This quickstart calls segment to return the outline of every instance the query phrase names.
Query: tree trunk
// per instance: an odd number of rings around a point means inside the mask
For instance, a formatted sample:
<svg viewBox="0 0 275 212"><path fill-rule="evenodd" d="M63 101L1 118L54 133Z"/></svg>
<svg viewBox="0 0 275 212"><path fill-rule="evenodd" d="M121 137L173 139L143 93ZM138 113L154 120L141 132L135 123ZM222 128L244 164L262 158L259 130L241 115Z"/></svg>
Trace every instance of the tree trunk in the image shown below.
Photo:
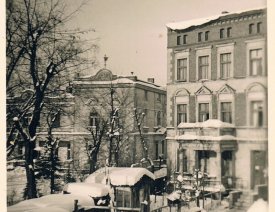
<svg viewBox="0 0 275 212"><path fill-rule="evenodd" d="M27 141L25 147L25 159L26 157L25 164L26 171L27 185L27 199L37 198L37 193L35 177L34 172L34 165L33 160L34 152L34 147L35 143L32 141Z"/></svg>
<svg viewBox="0 0 275 212"><path fill-rule="evenodd" d="M97 152L94 151L91 155L90 160L90 169L89 173L91 174L96 171L97 157Z"/></svg>

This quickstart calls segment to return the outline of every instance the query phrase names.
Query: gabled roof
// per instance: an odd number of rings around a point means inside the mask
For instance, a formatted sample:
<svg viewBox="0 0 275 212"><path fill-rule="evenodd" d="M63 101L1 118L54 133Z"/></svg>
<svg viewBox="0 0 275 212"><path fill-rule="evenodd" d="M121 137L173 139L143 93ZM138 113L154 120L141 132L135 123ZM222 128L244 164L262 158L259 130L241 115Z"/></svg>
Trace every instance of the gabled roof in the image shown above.
<svg viewBox="0 0 275 212"><path fill-rule="evenodd" d="M114 186L133 186L140 181L142 177L146 176L151 179L155 181L155 177L153 173L144 168L134 168L114 167L110 167L106 168L102 168L90 175L86 178L85 183L99 183L106 184L106 179L110 180L110 184Z"/></svg>

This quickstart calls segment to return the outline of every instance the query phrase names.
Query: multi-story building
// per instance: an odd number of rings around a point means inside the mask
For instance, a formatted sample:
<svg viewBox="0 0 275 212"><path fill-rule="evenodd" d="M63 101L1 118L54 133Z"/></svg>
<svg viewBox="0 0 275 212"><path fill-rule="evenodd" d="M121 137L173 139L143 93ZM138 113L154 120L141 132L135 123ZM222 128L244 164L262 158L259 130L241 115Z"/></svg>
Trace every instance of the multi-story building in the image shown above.
<svg viewBox="0 0 275 212"><path fill-rule="evenodd" d="M224 12L220 15L196 20L167 24L168 36L167 59L168 67L167 74L167 145L168 165L170 172L186 172L193 173L195 169L207 172L213 181L220 182L226 187L253 189L257 185L266 183L267 177L267 71L267 38L266 9L261 9L252 10L233 13Z"/></svg>
<svg viewBox="0 0 275 212"><path fill-rule="evenodd" d="M68 92L62 96L45 98L48 105L41 116L40 124L38 128L36 150L43 151L43 147L47 139L49 127L47 123L51 111L58 111L51 128L53 137L59 139L59 148L58 152L59 160L65 164L65 168L70 165L76 170L82 170L89 167L87 145L94 142L92 136L92 132L102 119L106 122L106 131L104 131L102 142L98 156L98 166L104 166L109 156L110 143L107 134L110 129L110 115L112 110L111 105L113 103L113 108L118 110L119 126L115 126L114 130L120 130L114 134L116 135L120 134L119 141L120 140L118 157L119 166L129 166L140 161L144 156L140 134L138 133L137 122L133 116L135 111L139 117L141 132L147 144L149 156L152 160L159 159L159 156L165 157L166 144L165 140L166 134L166 90L162 87L155 84L153 78L149 78L147 82L140 80L134 75L123 77L115 75L108 69L101 69L93 76L81 76L78 74L67 89ZM18 105L21 97L12 97L7 99L10 107ZM23 145L18 147L14 154L23 155L24 149ZM113 101L111 101L111 91L113 94Z"/></svg>

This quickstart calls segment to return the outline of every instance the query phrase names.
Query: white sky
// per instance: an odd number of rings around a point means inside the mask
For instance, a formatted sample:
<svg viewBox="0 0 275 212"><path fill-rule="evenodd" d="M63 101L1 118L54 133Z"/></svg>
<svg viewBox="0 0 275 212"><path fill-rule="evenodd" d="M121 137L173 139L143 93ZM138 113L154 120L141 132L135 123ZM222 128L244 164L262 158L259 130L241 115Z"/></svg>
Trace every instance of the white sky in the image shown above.
<svg viewBox="0 0 275 212"><path fill-rule="evenodd" d="M150 77L154 77L157 84L166 85L167 57L166 51L167 44L166 25L167 23L199 18L219 14L223 11L229 11L229 12L258 7L266 6L266 0L88 0L87 4L75 18L76 25L82 28L95 28L96 32L89 35L91 39L96 37L100 38L98 42L100 49L98 57L103 68L103 57L105 53L108 57L107 68L117 75L129 75L133 71L135 75L144 80ZM71 3L74 7L77 1L70 0ZM94 74L96 70L91 70L89 74Z"/></svg>

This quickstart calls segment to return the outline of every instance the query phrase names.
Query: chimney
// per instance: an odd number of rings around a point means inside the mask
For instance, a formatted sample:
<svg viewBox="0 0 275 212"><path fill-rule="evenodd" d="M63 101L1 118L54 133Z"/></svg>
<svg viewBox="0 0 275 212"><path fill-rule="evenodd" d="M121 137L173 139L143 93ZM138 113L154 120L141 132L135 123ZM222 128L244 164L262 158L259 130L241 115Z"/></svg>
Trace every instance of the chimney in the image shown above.
<svg viewBox="0 0 275 212"><path fill-rule="evenodd" d="M154 83L154 78L149 78L146 80L150 83Z"/></svg>

